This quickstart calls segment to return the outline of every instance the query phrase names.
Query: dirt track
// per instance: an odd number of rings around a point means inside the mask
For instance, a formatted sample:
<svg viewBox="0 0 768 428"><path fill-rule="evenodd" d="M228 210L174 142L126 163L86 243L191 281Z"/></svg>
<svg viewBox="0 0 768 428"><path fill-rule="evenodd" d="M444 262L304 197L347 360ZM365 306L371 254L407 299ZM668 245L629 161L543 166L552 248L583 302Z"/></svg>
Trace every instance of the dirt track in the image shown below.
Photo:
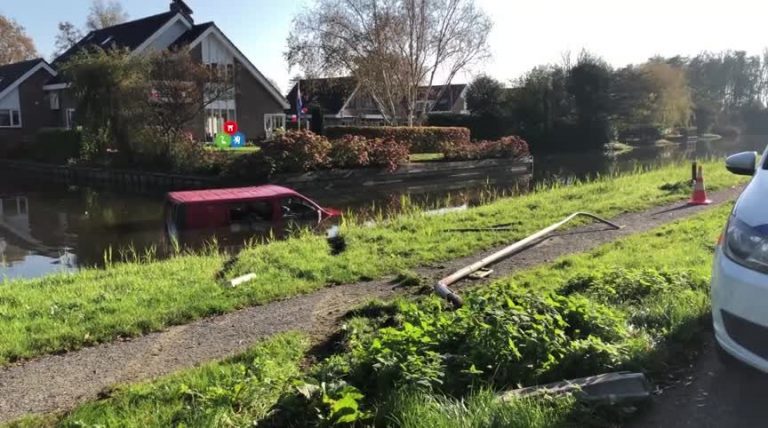
<svg viewBox="0 0 768 428"><path fill-rule="evenodd" d="M82 402L96 398L115 384L145 380L234 354L245 349L258 339L283 331L304 331L320 342L332 334L339 318L348 310L373 298L386 298L407 291L394 286L387 280L329 287L314 293L170 328L163 332L151 334L131 340L115 342L61 355L43 357L0 370L0 424L30 413L46 413L66 410ZM679 203L655 208L644 212L620 215L612 220L627 227L617 231L598 225L580 227L552 237L529 249L495 265L493 277L498 277L516 270L547 262L566 254L586 251L623 236L648 230L661 225L702 211L708 207L688 207ZM420 269L419 273L432 280L436 280L492 251L446 263L438 268ZM735 199L742 188L738 187L710 194L716 204Z"/></svg>

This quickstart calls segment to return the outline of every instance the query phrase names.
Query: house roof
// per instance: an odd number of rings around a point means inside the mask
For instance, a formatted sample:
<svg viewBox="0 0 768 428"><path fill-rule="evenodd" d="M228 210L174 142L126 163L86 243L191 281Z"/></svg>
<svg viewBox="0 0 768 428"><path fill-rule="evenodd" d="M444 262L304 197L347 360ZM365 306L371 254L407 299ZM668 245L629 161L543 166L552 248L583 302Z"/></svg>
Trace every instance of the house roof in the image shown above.
<svg viewBox="0 0 768 428"><path fill-rule="evenodd" d="M9 90L18 85L39 67L44 68L53 75L56 75L55 71L51 68L45 60L41 58L25 61L0 66L0 98L3 98Z"/></svg>
<svg viewBox="0 0 768 428"><path fill-rule="evenodd" d="M338 77L334 78L304 79L300 80L300 85L303 105L309 107L313 105L318 105L324 110L325 114L337 114L342 108L354 92L357 86L357 80L353 77ZM296 109L296 105L298 88L299 82L293 86L287 97L290 107L291 114L297 114Z"/></svg>
<svg viewBox="0 0 768 428"><path fill-rule="evenodd" d="M451 84L449 85L435 85L431 87L427 99L434 100L442 90L442 93L440 99L436 101L432 109L433 112L446 111L450 111L455 103L461 96L462 92L466 89L467 85L465 84ZM419 98L422 100L427 90L426 86L419 88Z"/></svg>
<svg viewBox="0 0 768 428"><path fill-rule="evenodd" d="M107 47L126 48L132 51L139 47L148 39L179 13L170 11L167 12L89 32L85 37L53 61L53 65L57 66L67 61L74 55L82 50L97 47Z"/></svg>
<svg viewBox="0 0 768 428"><path fill-rule="evenodd" d="M180 36L170 47L173 48L178 48L191 43L198 39L204 32L215 25L214 22L208 22L196 25L195 25L189 30Z"/></svg>
<svg viewBox="0 0 768 428"><path fill-rule="evenodd" d="M198 190L171 192L167 195L168 199L174 202L181 203L220 202L228 202L252 199L285 196L294 196L299 194L295 191L284 187L273 185L265 185L261 186L257 186L237 188Z"/></svg>
<svg viewBox="0 0 768 428"><path fill-rule="evenodd" d="M0 93L15 82L42 61L45 61L40 58L36 59L25 61L0 66Z"/></svg>

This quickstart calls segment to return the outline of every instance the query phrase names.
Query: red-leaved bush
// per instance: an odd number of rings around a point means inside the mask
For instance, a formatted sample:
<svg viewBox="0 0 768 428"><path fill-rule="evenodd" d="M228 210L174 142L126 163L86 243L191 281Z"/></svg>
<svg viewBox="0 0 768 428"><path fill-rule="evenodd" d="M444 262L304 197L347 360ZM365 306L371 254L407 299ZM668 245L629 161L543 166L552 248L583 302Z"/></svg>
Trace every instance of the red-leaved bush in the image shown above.
<svg viewBox="0 0 768 428"><path fill-rule="evenodd" d="M330 154L331 165L335 168L352 168L368 166L370 162L369 151L369 140L361 136L344 135L341 139L333 141Z"/></svg>
<svg viewBox="0 0 768 428"><path fill-rule="evenodd" d="M375 138L370 140L360 136L345 135L340 139L332 142L332 147L330 155L331 166L335 168L358 168L367 166L384 168L390 171L396 170L398 166L408 161L410 154L407 144L390 139Z"/></svg>
<svg viewBox="0 0 768 428"><path fill-rule="evenodd" d="M487 140L457 144L443 144L442 151L446 160L470 160L496 158L509 158L516 159L530 155L527 142L521 138L516 136L507 136L495 141L487 141Z"/></svg>
<svg viewBox="0 0 768 428"><path fill-rule="evenodd" d="M370 161L368 165L382 167L391 172L396 170L399 166L409 161L410 154L409 149L407 144L391 139L374 139L368 141L369 150L368 154Z"/></svg>
<svg viewBox="0 0 768 428"><path fill-rule="evenodd" d="M411 153L438 153L445 144L460 144L470 142L470 132L468 128L454 127L420 127L390 126L332 126L325 128L324 134L333 141L346 135L353 135L373 139L381 138L394 140L406 145Z"/></svg>
<svg viewBox="0 0 768 428"><path fill-rule="evenodd" d="M305 130L291 130L276 135L273 140L263 143L260 153L271 166L272 172L301 172L321 169L329 165L329 154L331 150L331 145L327 138Z"/></svg>

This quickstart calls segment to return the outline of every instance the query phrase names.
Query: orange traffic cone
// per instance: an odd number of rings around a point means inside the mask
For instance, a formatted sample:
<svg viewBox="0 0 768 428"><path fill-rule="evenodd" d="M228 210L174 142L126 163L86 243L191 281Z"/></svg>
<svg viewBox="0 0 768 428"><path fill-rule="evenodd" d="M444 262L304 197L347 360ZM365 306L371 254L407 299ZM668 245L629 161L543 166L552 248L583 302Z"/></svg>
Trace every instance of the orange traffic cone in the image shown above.
<svg viewBox="0 0 768 428"><path fill-rule="evenodd" d="M702 166L699 166L697 172L694 182L693 194L688 204L691 205L708 205L713 202L708 198L706 193L703 175L703 170Z"/></svg>

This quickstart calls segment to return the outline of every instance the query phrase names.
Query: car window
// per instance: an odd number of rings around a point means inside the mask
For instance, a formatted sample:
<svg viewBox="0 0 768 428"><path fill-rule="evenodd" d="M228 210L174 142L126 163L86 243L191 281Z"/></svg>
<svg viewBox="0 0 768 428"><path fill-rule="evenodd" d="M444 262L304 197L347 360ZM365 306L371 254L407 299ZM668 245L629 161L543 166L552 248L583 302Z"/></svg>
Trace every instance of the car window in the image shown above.
<svg viewBox="0 0 768 428"><path fill-rule="evenodd" d="M299 198L292 197L290 198L285 198L281 200L281 208L284 219L307 220L318 220L318 212L316 208L307 202Z"/></svg>
<svg viewBox="0 0 768 428"><path fill-rule="evenodd" d="M230 222L233 224L237 224L245 226L251 226L257 223L270 222L273 220L273 209L271 201L252 201L250 202L237 204L230 207Z"/></svg>

